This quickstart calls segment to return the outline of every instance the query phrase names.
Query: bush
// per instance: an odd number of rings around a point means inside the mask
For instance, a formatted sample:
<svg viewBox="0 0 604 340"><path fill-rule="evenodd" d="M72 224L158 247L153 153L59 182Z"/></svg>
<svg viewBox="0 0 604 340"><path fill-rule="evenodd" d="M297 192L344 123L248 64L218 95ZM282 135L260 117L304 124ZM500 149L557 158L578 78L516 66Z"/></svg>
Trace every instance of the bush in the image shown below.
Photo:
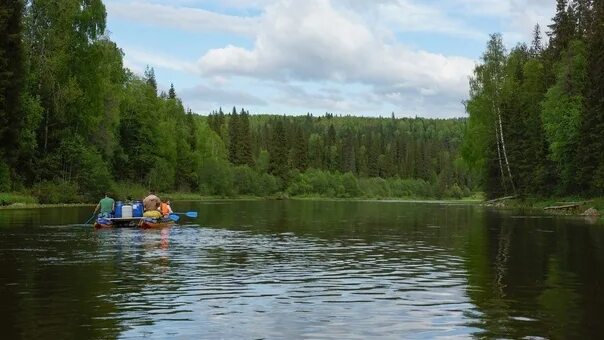
<svg viewBox="0 0 604 340"><path fill-rule="evenodd" d="M89 202L94 202L104 195L105 192L110 190L112 186L112 179L107 165L98 152L89 149L88 152L83 152L79 171L81 175L78 178L78 186L83 199Z"/></svg>
<svg viewBox="0 0 604 340"><path fill-rule="evenodd" d="M404 179L394 178L388 180L392 196L399 198L428 198L433 196L433 190L431 184L422 179Z"/></svg>
<svg viewBox="0 0 604 340"><path fill-rule="evenodd" d="M0 161L0 192L5 192L11 190L11 181L10 170L9 168L4 162Z"/></svg>
<svg viewBox="0 0 604 340"><path fill-rule="evenodd" d="M130 197L133 199L141 199L147 196L149 189L142 185L123 182L119 182L114 185L110 191L111 195L114 199L123 201ZM99 200L102 196L97 197Z"/></svg>
<svg viewBox="0 0 604 340"><path fill-rule="evenodd" d="M80 202L81 199L78 194L78 187L76 183L59 180L54 181L48 181L37 183L32 190L32 194L38 199L39 203L46 204L73 203Z"/></svg>
<svg viewBox="0 0 604 340"><path fill-rule="evenodd" d="M204 194L223 196L233 196L235 193L232 171L229 163L225 160L209 159L202 164L199 170L200 191Z"/></svg>
<svg viewBox="0 0 604 340"><path fill-rule="evenodd" d="M364 178L359 181L359 185L361 189L365 196L373 198L383 198L392 197L392 195L387 181L381 178Z"/></svg>
<svg viewBox="0 0 604 340"><path fill-rule="evenodd" d="M464 191L460 188L458 184L454 184L453 186L449 188L446 192L446 196L450 198L460 199L464 197Z"/></svg>
<svg viewBox="0 0 604 340"><path fill-rule="evenodd" d="M18 203L30 204L34 204L38 203L35 197L29 195L16 193L0 193L0 206L4 206L13 204Z"/></svg>
<svg viewBox="0 0 604 340"><path fill-rule="evenodd" d="M360 196L361 192L357 178L350 172L349 172L345 174L344 174L341 179L343 191L343 197L348 197L348 198Z"/></svg>

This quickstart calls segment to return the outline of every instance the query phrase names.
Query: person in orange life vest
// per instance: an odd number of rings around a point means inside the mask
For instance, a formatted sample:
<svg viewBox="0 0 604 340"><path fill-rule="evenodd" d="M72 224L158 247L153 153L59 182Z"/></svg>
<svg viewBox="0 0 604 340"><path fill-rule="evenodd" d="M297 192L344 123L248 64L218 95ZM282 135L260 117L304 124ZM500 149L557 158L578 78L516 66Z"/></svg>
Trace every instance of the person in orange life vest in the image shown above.
<svg viewBox="0 0 604 340"><path fill-rule="evenodd" d="M160 207L160 211L163 216L166 217L171 214L173 213L173 212L170 205L170 201L169 199L165 199L167 200L161 202Z"/></svg>

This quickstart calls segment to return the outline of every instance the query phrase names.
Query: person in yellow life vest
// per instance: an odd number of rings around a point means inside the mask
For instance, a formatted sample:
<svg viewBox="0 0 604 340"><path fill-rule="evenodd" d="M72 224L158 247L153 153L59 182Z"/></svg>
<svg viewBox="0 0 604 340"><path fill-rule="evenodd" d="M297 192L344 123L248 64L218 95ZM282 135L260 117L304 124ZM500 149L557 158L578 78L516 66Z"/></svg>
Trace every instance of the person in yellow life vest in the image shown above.
<svg viewBox="0 0 604 340"><path fill-rule="evenodd" d="M144 198L143 202L144 210L143 216L145 217L156 218L161 218L162 216L161 212L159 210L161 202L161 200L155 195L153 191L150 191L148 196Z"/></svg>
<svg viewBox="0 0 604 340"><path fill-rule="evenodd" d="M161 202L160 207L160 211L163 216L163 217L167 217L169 215L173 213L173 212L170 205L170 201L169 199L165 199L167 200Z"/></svg>

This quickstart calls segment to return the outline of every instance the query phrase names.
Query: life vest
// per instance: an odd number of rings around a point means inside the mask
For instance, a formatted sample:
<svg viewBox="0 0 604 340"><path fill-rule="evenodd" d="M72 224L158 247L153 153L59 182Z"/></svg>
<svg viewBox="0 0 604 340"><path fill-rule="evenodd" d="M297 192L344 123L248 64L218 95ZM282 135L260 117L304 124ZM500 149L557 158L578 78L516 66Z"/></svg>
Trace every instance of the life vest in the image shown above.
<svg viewBox="0 0 604 340"><path fill-rule="evenodd" d="M170 214L171 212L170 206L167 204L163 202L160 205L160 211L163 216L166 216Z"/></svg>

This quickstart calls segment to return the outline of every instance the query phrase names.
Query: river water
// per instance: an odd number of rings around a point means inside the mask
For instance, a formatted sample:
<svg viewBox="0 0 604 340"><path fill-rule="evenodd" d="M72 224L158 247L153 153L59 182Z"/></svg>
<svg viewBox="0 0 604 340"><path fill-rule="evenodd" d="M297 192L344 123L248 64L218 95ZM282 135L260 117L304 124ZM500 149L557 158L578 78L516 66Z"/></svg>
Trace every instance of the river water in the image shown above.
<svg viewBox="0 0 604 340"><path fill-rule="evenodd" d="M120 229L97 231L82 224L92 211L89 207L0 210L0 324L3 338L83 339L88 338L179 338L270 339L467 338L594 338L604 334L604 225L598 221L491 209L470 205L433 203L310 201L217 201L213 202L175 202L174 211L199 211L198 219L181 218L181 225L161 230Z"/></svg>

